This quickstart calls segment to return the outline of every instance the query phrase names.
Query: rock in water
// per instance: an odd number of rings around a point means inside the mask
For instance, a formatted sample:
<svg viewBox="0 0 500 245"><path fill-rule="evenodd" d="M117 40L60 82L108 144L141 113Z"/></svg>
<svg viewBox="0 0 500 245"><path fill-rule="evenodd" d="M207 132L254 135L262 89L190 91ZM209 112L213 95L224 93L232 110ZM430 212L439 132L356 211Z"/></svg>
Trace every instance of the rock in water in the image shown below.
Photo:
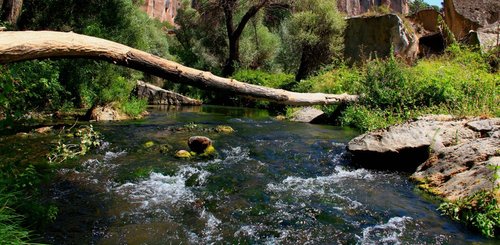
<svg viewBox="0 0 500 245"><path fill-rule="evenodd" d="M175 157L180 158L191 158L192 156L188 151L184 150L180 150L176 152Z"/></svg>
<svg viewBox="0 0 500 245"><path fill-rule="evenodd" d="M305 107L295 112L290 119L292 121L310 123L318 123L326 121L326 116L324 112L318 109L311 107Z"/></svg>
<svg viewBox="0 0 500 245"><path fill-rule="evenodd" d="M212 145L212 141L208 138L203 136L193 136L188 139L188 145L191 150L192 151L198 154L204 153L207 148Z"/></svg>
<svg viewBox="0 0 500 245"><path fill-rule="evenodd" d="M418 182L420 187L434 194L449 200L453 200L470 195L481 190L491 190L494 186L495 166L499 166L500 142L500 118L484 119L473 118L465 119L456 119L445 116L430 116L420 118L415 121L364 134L353 139L348 145L348 149L354 155L353 160L363 167L399 170L408 170L413 172L412 179Z"/></svg>

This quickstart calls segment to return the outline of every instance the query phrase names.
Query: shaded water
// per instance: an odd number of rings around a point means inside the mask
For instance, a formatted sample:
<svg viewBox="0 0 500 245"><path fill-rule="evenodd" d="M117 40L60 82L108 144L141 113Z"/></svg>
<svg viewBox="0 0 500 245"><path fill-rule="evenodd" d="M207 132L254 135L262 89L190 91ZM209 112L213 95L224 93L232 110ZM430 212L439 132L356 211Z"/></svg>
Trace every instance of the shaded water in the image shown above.
<svg viewBox="0 0 500 245"><path fill-rule="evenodd" d="M264 111L237 108L207 107L172 110L152 109L150 117L139 121L94 124L95 129L103 133L106 142L95 154L86 156L77 167L59 170L57 182L51 188L52 197L60 206L60 216L47 232L46 241L56 244L208 244L212 243L253 244L467 244L475 241L493 243L467 231L435 211L437 204L427 200L415 190L405 174L359 169L349 166L349 156L344 146L357 132L336 127L277 121L273 119ZM179 160L172 157L177 149L187 149L186 138L199 134L211 137L219 153L217 158L210 160ZM231 134L220 134L207 130L221 124L233 127L236 131ZM154 141L155 145L149 148L144 147L146 141ZM187 124L192 130L176 130Z"/></svg>

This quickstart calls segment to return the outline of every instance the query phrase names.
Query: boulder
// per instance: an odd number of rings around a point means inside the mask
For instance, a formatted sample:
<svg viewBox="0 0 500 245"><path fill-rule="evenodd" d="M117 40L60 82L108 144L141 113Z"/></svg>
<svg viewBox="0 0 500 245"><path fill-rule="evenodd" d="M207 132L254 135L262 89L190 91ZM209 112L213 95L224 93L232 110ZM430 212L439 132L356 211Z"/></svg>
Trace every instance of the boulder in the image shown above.
<svg viewBox="0 0 500 245"><path fill-rule="evenodd" d="M465 0L444 0L445 21L457 40L465 40L471 44L479 44L483 49L487 50L498 45L497 40L499 20L500 1L496 0L479 0L475 1ZM477 41L475 43L470 41Z"/></svg>
<svg viewBox="0 0 500 245"><path fill-rule="evenodd" d="M388 14L377 16L364 16L348 18L344 41L345 48L344 53L345 58L354 62L366 59L370 57L375 58L389 57L392 48L395 54L408 60L413 60L417 57L418 49L418 39L413 30L406 29L411 27L411 25L406 25L398 15L394 14Z"/></svg>
<svg viewBox="0 0 500 245"><path fill-rule="evenodd" d="M208 138L203 136L193 136L188 139L188 145L191 150L192 151L198 154L200 154L204 153L207 148L212 145L212 141Z"/></svg>
<svg viewBox="0 0 500 245"><path fill-rule="evenodd" d="M199 100L193 99L171 91L166 90L154 85L146 83L142 81L137 81L137 85L136 90L138 98L146 98L149 104L156 105L200 105L203 103Z"/></svg>
<svg viewBox="0 0 500 245"><path fill-rule="evenodd" d="M124 113L114 108L112 104L101 106L102 105L94 106L90 109L89 110L86 115L85 118L89 120L102 121L106 121L125 120L130 119L130 117Z"/></svg>
<svg viewBox="0 0 500 245"><path fill-rule="evenodd" d="M413 173L411 178L420 183L420 187L449 200L453 200L470 195L479 190L491 190L494 182L492 178L495 170L490 166L500 154L500 118L484 119L475 118L457 119L450 116L430 116L420 118L414 121L361 135L348 142L348 149L353 155L353 161L359 165L370 168L401 170L407 170Z"/></svg>
<svg viewBox="0 0 500 245"><path fill-rule="evenodd" d="M309 123L317 123L322 122L326 120L326 116L324 112L321 110L317 109L313 107L304 107L297 111L293 113L293 114L290 119L291 121Z"/></svg>

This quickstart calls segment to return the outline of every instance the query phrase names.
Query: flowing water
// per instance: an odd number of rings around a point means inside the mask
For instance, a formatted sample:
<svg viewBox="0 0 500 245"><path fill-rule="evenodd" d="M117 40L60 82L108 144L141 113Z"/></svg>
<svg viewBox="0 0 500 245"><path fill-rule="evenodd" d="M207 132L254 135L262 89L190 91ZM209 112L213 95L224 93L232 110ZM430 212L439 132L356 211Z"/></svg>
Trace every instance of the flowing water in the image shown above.
<svg viewBox="0 0 500 245"><path fill-rule="evenodd" d="M104 135L105 142L97 152L87 156L72 167L59 170L58 177L50 190L51 195L61 208L56 222L48 230L45 238L47 242L57 244L469 244L473 242L494 244L495 240L486 240L443 217L436 210L436 202L425 198L408 179L407 174L363 169L350 166L349 154L345 151L346 143L358 133L345 128L278 121L269 116L266 111L235 108L205 106L181 110L151 109L151 115L144 120L124 122L97 123L93 126ZM194 135L205 135L212 139L219 154L215 159L180 160L172 157L176 150L187 148L187 139ZM236 129L232 134L216 133L210 130L218 125L228 125ZM148 148L143 144L153 140L154 146Z"/></svg>

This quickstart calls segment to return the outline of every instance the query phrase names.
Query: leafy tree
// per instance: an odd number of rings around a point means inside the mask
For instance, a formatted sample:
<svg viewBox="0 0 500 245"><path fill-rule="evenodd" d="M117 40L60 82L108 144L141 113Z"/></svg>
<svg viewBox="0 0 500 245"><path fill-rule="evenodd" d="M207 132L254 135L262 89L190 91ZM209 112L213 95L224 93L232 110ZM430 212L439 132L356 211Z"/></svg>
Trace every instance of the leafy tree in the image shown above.
<svg viewBox="0 0 500 245"><path fill-rule="evenodd" d="M245 29L252 19L254 19L261 10L268 8L272 8L276 9L277 6L287 7L290 0L206 0L202 1L196 1L195 6L204 22L212 23L213 25L208 27L208 30L215 31L219 26L224 26L226 39L225 44L227 48L226 55L222 71L222 75L229 76L233 74L237 66L239 66L241 60L240 47L240 43ZM216 44L220 45L221 41Z"/></svg>
<svg viewBox="0 0 500 245"><path fill-rule="evenodd" d="M22 14L18 22L18 29L70 31L103 38L121 43L164 57L169 57L167 39L165 34L161 29L161 24L150 19L146 14L139 10L138 5L130 0L90 0L86 1L76 0L46 0L42 1L25 1ZM65 98L72 99L75 106L88 107L95 103L104 103L110 100L124 102L129 96L129 91L109 91L118 88L131 88L137 79L141 77L141 73L118 67L108 63L85 60L61 60L54 63L53 72L58 75L58 83L71 94ZM128 86L118 86L114 83L123 84L124 78ZM105 95L115 95L114 99Z"/></svg>
<svg viewBox="0 0 500 245"><path fill-rule="evenodd" d="M436 10L437 11L439 11L439 7L437 6L432 5L432 6L424 1L425 0L413 0L409 2L410 11L411 13L415 13L421 10L432 8Z"/></svg>
<svg viewBox="0 0 500 245"><path fill-rule="evenodd" d="M298 81L306 77L317 69L322 65L330 63L336 58L340 58L343 42L342 37L345 26L345 22L343 17L337 9L335 1L323 0L303 0L295 4L292 17L286 23L283 48L281 55L281 61L287 71L296 71L296 80Z"/></svg>

